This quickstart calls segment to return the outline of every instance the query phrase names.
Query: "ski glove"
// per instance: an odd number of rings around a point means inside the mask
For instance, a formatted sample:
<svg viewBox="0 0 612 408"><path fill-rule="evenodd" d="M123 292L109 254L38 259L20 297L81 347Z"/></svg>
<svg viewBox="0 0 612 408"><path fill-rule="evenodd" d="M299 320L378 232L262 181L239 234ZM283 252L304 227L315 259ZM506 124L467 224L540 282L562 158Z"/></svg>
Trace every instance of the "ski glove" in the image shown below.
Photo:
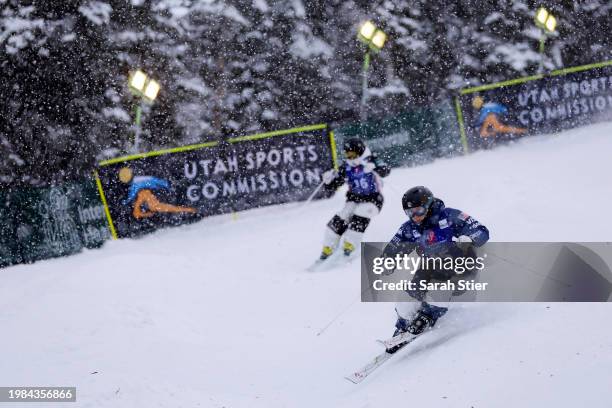
<svg viewBox="0 0 612 408"><path fill-rule="evenodd" d="M456 246L460 249L464 256L469 257L475 255L474 245L472 240L469 236L463 235L452 239Z"/></svg>
<svg viewBox="0 0 612 408"><path fill-rule="evenodd" d="M325 184L329 184L338 176L338 172L334 169L332 169L327 171L322 174L322 179Z"/></svg>

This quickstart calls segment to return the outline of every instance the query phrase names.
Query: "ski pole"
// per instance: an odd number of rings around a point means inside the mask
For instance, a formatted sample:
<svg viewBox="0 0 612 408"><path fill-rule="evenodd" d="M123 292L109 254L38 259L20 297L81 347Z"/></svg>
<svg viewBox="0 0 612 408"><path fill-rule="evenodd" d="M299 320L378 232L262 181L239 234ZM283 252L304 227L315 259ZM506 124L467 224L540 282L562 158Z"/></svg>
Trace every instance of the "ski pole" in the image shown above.
<svg viewBox="0 0 612 408"><path fill-rule="evenodd" d="M338 313L323 327L317 332L316 336L320 336L322 334L338 319L343 315L356 303L360 300L362 295L370 288L366 287L361 293L359 296L354 299L347 305Z"/></svg>
<svg viewBox="0 0 612 408"><path fill-rule="evenodd" d="M304 203L299 206L298 208L300 208L304 207L310 203L322 187L323 187L324 183L322 180L321 182L311 194Z"/></svg>
<svg viewBox="0 0 612 408"><path fill-rule="evenodd" d="M344 308L337 314L336 314L334 318L317 332L316 336L320 336L322 334L339 318L347 311L359 300L361 296L360 296L355 299L354 299Z"/></svg>

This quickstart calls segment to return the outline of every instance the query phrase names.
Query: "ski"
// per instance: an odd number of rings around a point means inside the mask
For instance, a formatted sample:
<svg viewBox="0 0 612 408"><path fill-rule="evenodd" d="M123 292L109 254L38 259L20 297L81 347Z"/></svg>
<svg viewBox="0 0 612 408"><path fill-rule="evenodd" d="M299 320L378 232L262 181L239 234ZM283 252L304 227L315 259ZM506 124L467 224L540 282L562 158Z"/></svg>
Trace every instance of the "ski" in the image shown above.
<svg viewBox="0 0 612 408"><path fill-rule="evenodd" d="M403 332L395 336L385 340L376 340L381 344L387 349L394 347L402 343L407 341L411 341L415 338L433 329L436 321L441 317L446 314L449 308L444 308L427 304L426 303L428 309L437 311L438 315L434 321L433 324L427 323L427 326L420 333L416 334L411 333L408 331Z"/></svg>
<svg viewBox="0 0 612 408"><path fill-rule="evenodd" d="M355 384L358 384L388 360L395 355L418 336L416 336L411 339L407 340L406 344L402 345L396 352L392 353L387 353L386 351L378 355L364 366L351 374L344 377L348 380Z"/></svg>
<svg viewBox="0 0 612 408"><path fill-rule="evenodd" d="M315 262L308 267L307 266L306 271L312 272L318 270L318 268L327 260L317 259Z"/></svg>
<svg viewBox="0 0 612 408"><path fill-rule="evenodd" d="M357 384L364 380L364 379L385 362L393 356L393 354L390 354L385 351L377 356L371 361L364 366L353 373L345 377L348 380L355 384Z"/></svg>
<svg viewBox="0 0 612 408"><path fill-rule="evenodd" d="M305 269L310 272L321 271L326 271L338 267L352 263L358 256L355 252L348 256L341 252L333 253L329 258L323 260L319 259L315 261L312 265Z"/></svg>
<svg viewBox="0 0 612 408"><path fill-rule="evenodd" d="M429 327L419 334L413 334L409 332L404 332L386 340L376 340L385 347L385 351L376 357L366 365L350 375L345 377L348 380L356 384L364 380L369 375L399 351L419 337L428 332L433 328ZM398 349L393 353L387 353L386 350L390 349L395 347Z"/></svg>
<svg viewBox="0 0 612 408"><path fill-rule="evenodd" d="M411 341L422 333L415 335L408 332L403 332L391 338L384 340L376 340L381 344L387 349L394 347L402 343L407 341Z"/></svg>
<svg viewBox="0 0 612 408"><path fill-rule="evenodd" d="M340 265L342 260L337 258L339 257L334 254L326 259L319 259L315 261L312 265L307 268L307 271L312 272L321 271L325 271L331 269L333 269L335 265Z"/></svg>

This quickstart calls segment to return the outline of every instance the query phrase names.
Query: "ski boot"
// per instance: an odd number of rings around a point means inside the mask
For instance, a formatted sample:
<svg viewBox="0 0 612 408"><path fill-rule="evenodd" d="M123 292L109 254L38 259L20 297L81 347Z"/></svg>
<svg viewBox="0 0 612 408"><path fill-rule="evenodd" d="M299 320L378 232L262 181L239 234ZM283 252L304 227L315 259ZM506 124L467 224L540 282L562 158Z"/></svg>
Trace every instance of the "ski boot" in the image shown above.
<svg viewBox="0 0 612 408"><path fill-rule="evenodd" d="M407 332L410 325L409 321L398 315L398 319L395 325L396 329L394 332L393 337L403 333ZM407 342L404 342L390 348L386 349L386 353L393 354L403 347Z"/></svg>
<svg viewBox="0 0 612 408"><path fill-rule="evenodd" d="M412 334L416 335L420 334L428 328L433 327L438 319L446 313L448 309L445 307L441 307L429 304L426 302L422 302L421 307L417 312L416 316L413 319L408 328L408 331Z"/></svg>
<svg viewBox="0 0 612 408"><path fill-rule="evenodd" d="M348 241L344 241L343 247L344 253L344 255L348 257L349 256L352 254L355 249L355 246L349 242Z"/></svg>
<svg viewBox="0 0 612 408"><path fill-rule="evenodd" d="M328 258L333 252L333 248L329 246L324 246L322 250L322 252L320 256L320 260L324 260Z"/></svg>
<svg viewBox="0 0 612 408"><path fill-rule="evenodd" d="M422 302L420 307L413 318L410 322L399 315L396 324L396 329L393 336L396 336L402 333L408 332L414 335L419 335L429 328L434 326L438 319L446 313L448 309L446 307L442 307L431 305L426 302ZM387 353L392 354L396 352L404 346L408 342L404 342L386 350Z"/></svg>

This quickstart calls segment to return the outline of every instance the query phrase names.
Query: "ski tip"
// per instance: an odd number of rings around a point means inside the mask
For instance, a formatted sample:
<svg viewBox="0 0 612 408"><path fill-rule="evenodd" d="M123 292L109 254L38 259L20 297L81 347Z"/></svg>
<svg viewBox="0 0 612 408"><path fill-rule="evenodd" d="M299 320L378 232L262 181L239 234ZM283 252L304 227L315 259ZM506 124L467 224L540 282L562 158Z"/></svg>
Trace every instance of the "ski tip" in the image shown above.
<svg viewBox="0 0 612 408"><path fill-rule="evenodd" d="M316 261L305 269L305 271L309 272L313 272L317 271L319 267L323 264L323 261L319 260Z"/></svg>
<svg viewBox="0 0 612 408"><path fill-rule="evenodd" d="M349 381L354 384L357 384L362 380L354 376L345 376L344 378L348 380Z"/></svg>

